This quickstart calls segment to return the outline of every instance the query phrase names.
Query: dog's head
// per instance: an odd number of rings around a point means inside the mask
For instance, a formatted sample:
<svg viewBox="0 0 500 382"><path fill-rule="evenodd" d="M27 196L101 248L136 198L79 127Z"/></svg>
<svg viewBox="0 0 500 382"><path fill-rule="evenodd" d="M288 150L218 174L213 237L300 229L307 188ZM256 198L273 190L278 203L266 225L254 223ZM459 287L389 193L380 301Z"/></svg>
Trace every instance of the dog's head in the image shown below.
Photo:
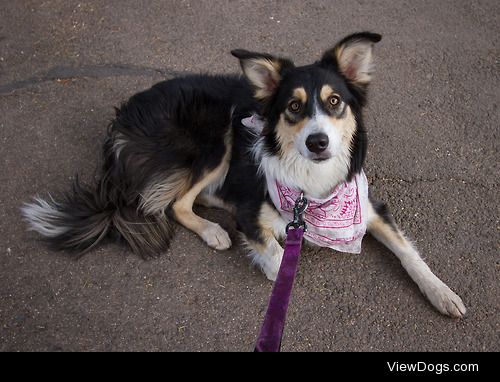
<svg viewBox="0 0 500 382"><path fill-rule="evenodd" d="M365 154L365 135L361 122L361 108L365 103L366 89L372 78L373 68L372 52L374 44L381 40L381 35L365 32L348 36L324 54L321 60L307 66L297 67L290 60L269 55L241 50L235 50L231 53L239 59L245 76L254 89L255 98L262 104L261 114L265 121L263 133L266 152L279 157L296 156L319 165L343 156L352 173L360 170Z"/></svg>

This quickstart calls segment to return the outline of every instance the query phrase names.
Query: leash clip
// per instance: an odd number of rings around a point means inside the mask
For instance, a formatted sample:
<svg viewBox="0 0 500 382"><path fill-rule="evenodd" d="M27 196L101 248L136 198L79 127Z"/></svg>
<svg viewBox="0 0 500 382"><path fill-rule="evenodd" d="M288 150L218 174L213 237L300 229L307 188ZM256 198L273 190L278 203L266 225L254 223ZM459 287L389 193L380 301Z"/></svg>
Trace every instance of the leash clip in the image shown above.
<svg viewBox="0 0 500 382"><path fill-rule="evenodd" d="M287 235L291 228L296 229L302 227L304 230L304 232L307 232L307 225L304 219L304 214L308 207L309 203L307 199L304 195L303 191L300 196L296 201L293 211L294 213L294 217L293 221L288 224L286 228Z"/></svg>

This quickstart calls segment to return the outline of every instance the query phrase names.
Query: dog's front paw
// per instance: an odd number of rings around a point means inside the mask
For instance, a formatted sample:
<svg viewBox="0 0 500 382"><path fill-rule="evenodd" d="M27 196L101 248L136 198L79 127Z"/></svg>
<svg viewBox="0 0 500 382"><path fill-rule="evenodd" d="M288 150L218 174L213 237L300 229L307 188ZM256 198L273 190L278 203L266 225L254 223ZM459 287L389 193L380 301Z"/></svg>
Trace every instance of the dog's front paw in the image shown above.
<svg viewBox="0 0 500 382"><path fill-rule="evenodd" d="M266 276L267 279L273 282L274 282L278 279L277 278L279 271L279 267L268 267L266 268L262 268L263 271Z"/></svg>
<svg viewBox="0 0 500 382"><path fill-rule="evenodd" d="M253 264L258 265L267 278L268 279L273 282L275 282L277 278L279 272L284 251L283 249L276 240L272 240L267 247L260 251L255 250L250 253L252 260Z"/></svg>
<svg viewBox="0 0 500 382"><path fill-rule="evenodd" d="M421 287L422 292L436 308L440 313L456 318L460 318L464 316L466 312L465 306L461 298L449 288L449 287L436 277Z"/></svg>
<svg viewBox="0 0 500 382"><path fill-rule="evenodd" d="M202 232L201 236L206 243L211 247L217 250L224 250L229 249L232 245L231 239L226 231L217 224L212 223Z"/></svg>

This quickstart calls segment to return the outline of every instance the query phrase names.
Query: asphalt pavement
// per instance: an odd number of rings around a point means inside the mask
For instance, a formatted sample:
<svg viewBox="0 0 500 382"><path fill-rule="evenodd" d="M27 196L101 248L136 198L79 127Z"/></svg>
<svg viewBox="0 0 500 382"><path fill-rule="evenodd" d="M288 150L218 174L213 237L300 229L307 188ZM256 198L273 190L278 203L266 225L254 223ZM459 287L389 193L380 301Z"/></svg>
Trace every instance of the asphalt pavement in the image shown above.
<svg viewBox="0 0 500 382"><path fill-rule="evenodd" d="M346 34L367 29L385 36L376 49L377 70L365 115L370 141L366 171L375 196L388 203L402 229L412 239L436 274L463 298L469 313L461 320L446 318L432 308L389 251L368 236L361 255L339 254L326 249L309 248L304 251L290 309L284 341L285 351L500 351L500 309L499 134L499 1L472 1L306 1L136 1L0 1L0 351L252 351L273 285L257 270L252 268L230 218L224 212L199 209L200 214L218 222L229 231L236 245L229 251L217 252L205 246L197 236L180 227L171 250L156 260L144 261L116 244L100 247L79 260L49 250L20 218L19 207L34 195L58 195L67 189L76 173L89 180L101 164L101 143L115 106L154 83L184 73L238 73L239 63L228 53L237 47L289 56L299 64L311 63Z"/></svg>

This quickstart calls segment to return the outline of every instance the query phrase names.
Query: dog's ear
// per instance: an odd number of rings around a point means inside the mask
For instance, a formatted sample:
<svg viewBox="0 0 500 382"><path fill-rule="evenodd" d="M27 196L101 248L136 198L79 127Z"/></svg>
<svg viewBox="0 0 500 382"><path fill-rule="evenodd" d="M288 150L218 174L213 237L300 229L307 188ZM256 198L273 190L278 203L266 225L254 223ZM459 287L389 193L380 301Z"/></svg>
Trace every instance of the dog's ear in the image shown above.
<svg viewBox="0 0 500 382"><path fill-rule="evenodd" d="M325 53L321 61L322 65L332 67L339 72L353 85L363 89L371 82L373 71L374 73L373 50L374 44L381 41L382 36L378 34L367 32L363 32L348 36L342 40L332 49Z"/></svg>
<svg viewBox="0 0 500 382"><path fill-rule="evenodd" d="M293 68L294 64L290 60L276 57L267 54L251 52L239 49L231 51L231 54L240 60L241 67L245 76L255 89L255 97L260 100L265 100L273 94L279 85L284 73L288 69Z"/></svg>

